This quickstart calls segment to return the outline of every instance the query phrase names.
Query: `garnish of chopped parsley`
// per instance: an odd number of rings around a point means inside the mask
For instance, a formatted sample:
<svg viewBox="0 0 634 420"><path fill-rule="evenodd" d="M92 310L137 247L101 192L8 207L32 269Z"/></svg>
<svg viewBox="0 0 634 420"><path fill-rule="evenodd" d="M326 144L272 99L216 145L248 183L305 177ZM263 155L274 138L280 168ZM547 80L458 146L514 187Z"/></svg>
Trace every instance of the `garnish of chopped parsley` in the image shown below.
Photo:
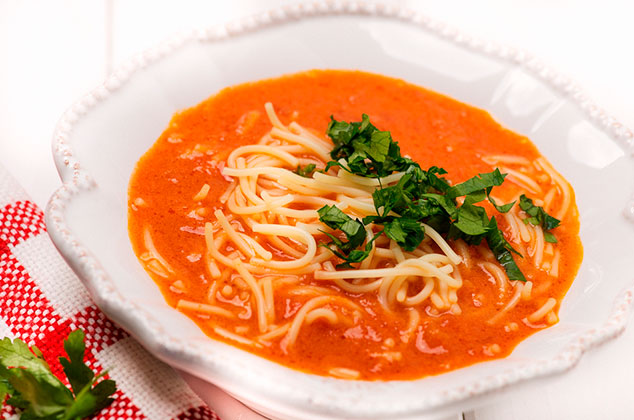
<svg viewBox="0 0 634 420"><path fill-rule="evenodd" d="M377 188L372 195L376 215L364 216L363 220L353 219L335 206L325 206L318 210L319 220L332 229L341 231L348 241L343 240L332 234L326 233L331 240L328 244L322 244L345 262L337 267L351 268L351 264L363 261L369 254L373 242L381 233L393 240L406 251L412 251L419 246L425 235L424 222L449 239L462 239L468 244L477 245L485 241L511 280L527 281L513 258L513 254L521 256L506 240L494 217L489 218L484 207L477 205L487 200L498 212L507 213L516 202L500 205L493 200L490 195L493 188L502 184L506 175L496 169L492 172L480 174L462 183L452 186L443 176L448 172L435 166L424 171L415 161L402 156L397 142L393 140L389 131L381 131L372 125L367 115L363 114L361 122L336 121L332 116L327 132L334 145L330 155L333 160L327 163L325 173L332 167L337 167L358 176L381 179L395 172L405 173L396 184ZM546 241L553 242L554 236L548 231L559 224L558 220L550 216L540 207L534 206L531 200L522 195L519 206L529 215L528 222L544 227ZM366 237L365 224L382 225L382 229L362 248Z"/></svg>
<svg viewBox="0 0 634 420"><path fill-rule="evenodd" d="M51 420L79 420L97 413L114 401L110 396L116 392L116 386L114 381L95 374L84 362L85 344L83 331L75 330L69 334L63 345L68 357L60 357L59 361L70 385L70 389L52 373L49 364L45 361L41 352L36 346L29 347L23 340L5 338L0 341L0 400L18 410L21 419L28 420L42 419Z"/></svg>

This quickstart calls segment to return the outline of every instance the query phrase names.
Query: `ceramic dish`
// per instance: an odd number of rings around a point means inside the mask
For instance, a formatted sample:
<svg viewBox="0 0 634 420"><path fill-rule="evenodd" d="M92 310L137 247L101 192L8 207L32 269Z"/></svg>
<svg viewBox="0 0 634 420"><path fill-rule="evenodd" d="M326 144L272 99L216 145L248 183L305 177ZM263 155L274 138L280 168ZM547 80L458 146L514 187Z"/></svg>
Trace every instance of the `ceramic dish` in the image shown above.
<svg viewBox="0 0 634 420"><path fill-rule="evenodd" d="M478 41L405 10L357 3L324 2L260 15L235 24L222 26L180 37L136 57L66 112L56 130L53 147L56 164L64 184L50 200L46 214L49 232L57 247L86 285L98 305L160 359L215 384L269 417L288 419L413 419L468 409L494 391L570 369L587 349L616 336L624 327L632 299L630 258L634 243L631 196L634 182L634 166L630 157L632 133L599 110L576 87L519 51ZM489 111L502 125L530 137L540 150L571 183L577 194L585 256L579 274L561 307L559 323L524 340L509 357L415 381L353 382L309 375L294 371L206 337L188 318L169 307L132 252L127 233L127 184L136 161L162 132L174 112L193 105L226 86L313 68L361 69L404 79Z"/></svg>

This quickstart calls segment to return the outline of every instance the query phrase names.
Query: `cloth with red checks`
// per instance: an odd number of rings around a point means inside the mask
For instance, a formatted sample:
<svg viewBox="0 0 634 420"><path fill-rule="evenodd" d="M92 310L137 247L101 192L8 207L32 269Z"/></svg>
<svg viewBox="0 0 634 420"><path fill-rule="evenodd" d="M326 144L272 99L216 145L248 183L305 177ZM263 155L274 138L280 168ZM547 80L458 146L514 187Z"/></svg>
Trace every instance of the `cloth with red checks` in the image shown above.
<svg viewBox="0 0 634 420"><path fill-rule="evenodd" d="M34 204L6 171L0 166L0 337L20 338L29 345L36 345L50 364L54 374L64 380L63 372L57 360L63 353L63 340L72 330L80 328L85 332L87 364L98 373L107 368L109 377L117 382L117 390L114 403L93 418L101 420L145 419L152 420L218 420L217 415L203 403L174 370L149 354L131 337L111 321L95 306L84 287L59 254L47 235L42 211ZM15 415L9 406L2 408L2 418L8 418Z"/></svg>

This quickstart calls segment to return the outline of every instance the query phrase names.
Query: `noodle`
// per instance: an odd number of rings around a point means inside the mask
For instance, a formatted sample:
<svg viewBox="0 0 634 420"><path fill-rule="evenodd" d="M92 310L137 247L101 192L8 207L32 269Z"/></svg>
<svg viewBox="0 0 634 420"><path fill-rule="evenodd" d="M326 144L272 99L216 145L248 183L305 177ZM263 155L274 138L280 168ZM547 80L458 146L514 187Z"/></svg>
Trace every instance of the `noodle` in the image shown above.
<svg viewBox="0 0 634 420"><path fill-rule="evenodd" d="M561 206L557 213L554 214L554 217L559 220L563 220L568 211L572 201L572 193L568 184L555 170L552 166L547 160L541 157L536 160L536 162L543 170L548 173L551 178L557 185L561 192L563 196L563 201Z"/></svg>
<svg viewBox="0 0 634 420"><path fill-rule="evenodd" d="M337 367L335 368L330 368L329 373L333 376L338 377L344 379L358 379L361 373L355 370L346 368Z"/></svg>
<svg viewBox="0 0 634 420"><path fill-rule="evenodd" d="M265 334L259 335L258 340L262 341L266 341L280 337L287 333L291 325L292 324L288 323L280 327L272 329L272 330Z"/></svg>
<svg viewBox="0 0 634 420"><path fill-rule="evenodd" d="M177 309L190 310L205 314L215 315L219 315L231 318L236 317L233 313L221 307L194 302L183 300L179 300L177 304Z"/></svg>
<svg viewBox="0 0 634 420"><path fill-rule="evenodd" d="M506 167L503 167L499 169L504 173L508 173L507 179L512 182L513 182L529 191L533 193L540 194L542 193L542 190L538 183L529 177L519 172Z"/></svg>
<svg viewBox="0 0 634 420"><path fill-rule="evenodd" d="M257 347L261 344L254 342L254 341L240 335L231 332L221 327L216 326L213 329L217 334L224 337L228 339L244 345Z"/></svg>
<svg viewBox="0 0 634 420"><path fill-rule="evenodd" d="M207 196L210 189L210 187L208 184L204 184L200 191L193 197L193 201L200 201L204 200Z"/></svg>
<svg viewBox="0 0 634 420"><path fill-rule="evenodd" d="M306 324L310 324L314 322L318 319L324 319L331 324L335 324L339 319L339 318L335 312L329 309L323 308L319 308L311 311L306 315Z"/></svg>
<svg viewBox="0 0 634 420"><path fill-rule="evenodd" d="M285 346L292 346L297 338L300 329L303 323L304 323L309 312L320 306L337 302L339 299L332 296L323 296L319 297L315 297L304 304L294 319L285 338ZM351 304L351 302L344 300L349 304Z"/></svg>
<svg viewBox="0 0 634 420"><path fill-rule="evenodd" d="M502 269L498 265L488 262L481 263L482 268L494 277L501 293L506 293L506 286L508 282L508 278Z"/></svg>
<svg viewBox="0 0 634 420"><path fill-rule="evenodd" d="M534 323L540 320L550 312L554 308L557 303L556 299L552 298L548 298L548 299L539 309L528 316L527 319L529 322Z"/></svg>
<svg viewBox="0 0 634 420"><path fill-rule="evenodd" d="M150 257L148 258L154 259L159 265L159 269L165 270L168 272L173 273L174 271L170 265L165 259L157 250L155 246L150 233L150 229L146 227L143 232L144 245L149 253Z"/></svg>
<svg viewBox="0 0 634 420"><path fill-rule="evenodd" d="M497 322L506 313L515 307L515 305L519 302L522 292L523 288L523 284L519 282L516 282L515 289L514 293L512 297L502 309L493 317L486 322L489 324L493 324Z"/></svg>

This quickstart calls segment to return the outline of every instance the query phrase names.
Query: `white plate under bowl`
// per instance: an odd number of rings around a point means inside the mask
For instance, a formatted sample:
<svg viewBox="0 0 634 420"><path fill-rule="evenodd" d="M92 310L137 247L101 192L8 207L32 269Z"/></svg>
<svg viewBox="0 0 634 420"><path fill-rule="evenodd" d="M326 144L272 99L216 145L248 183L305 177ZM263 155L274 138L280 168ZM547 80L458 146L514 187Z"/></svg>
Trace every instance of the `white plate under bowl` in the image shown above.
<svg viewBox="0 0 634 420"><path fill-rule="evenodd" d="M54 139L54 158L64 184L52 197L46 210L49 234L67 261L84 282L98 305L161 360L214 383L261 412L274 418L303 420L330 419L414 419L467 409L494 391L570 369L587 349L617 335L624 327L632 299L631 263L634 249L634 232L631 220L634 167L631 157L631 132L603 114L572 85L521 52L478 41L404 10L356 3L322 2L314 5L287 9L180 37L136 57L68 110L59 124ZM506 127L530 137L541 151L574 186L580 213L584 258L576 280L562 304L559 323L526 339L509 357L418 380L382 382L347 381L300 373L206 337L192 321L166 304L158 288L135 258L127 234L127 186L136 162L165 129L173 113L196 104L226 86L314 68L360 69L396 77L435 90L488 111Z"/></svg>

